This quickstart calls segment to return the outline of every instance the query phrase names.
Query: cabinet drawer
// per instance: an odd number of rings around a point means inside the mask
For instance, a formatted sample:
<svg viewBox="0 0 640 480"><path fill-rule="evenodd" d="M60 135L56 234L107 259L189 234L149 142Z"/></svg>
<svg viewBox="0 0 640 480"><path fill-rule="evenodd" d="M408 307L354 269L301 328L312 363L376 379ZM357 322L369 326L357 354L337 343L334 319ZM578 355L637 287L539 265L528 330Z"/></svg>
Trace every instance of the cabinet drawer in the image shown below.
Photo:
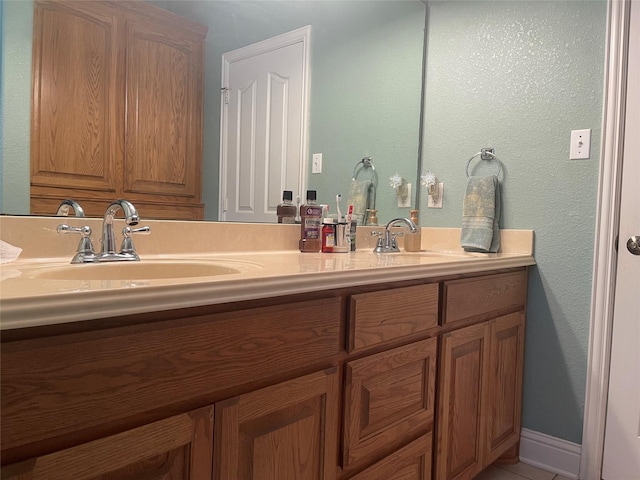
<svg viewBox="0 0 640 480"><path fill-rule="evenodd" d="M350 324L348 352L363 350L369 347L418 332L424 331L437 326L438 312L438 283L429 284L398 288L390 290L351 295L350 300Z"/></svg>
<svg viewBox="0 0 640 480"><path fill-rule="evenodd" d="M94 427L107 428L120 420L157 409L190 403L195 398L215 399L219 392L324 361L341 351L341 298L328 298L153 323L135 327L126 327L6 343L2 347L2 451L77 432L80 426L84 427L82 441L92 439Z"/></svg>
<svg viewBox="0 0 640 480"><path fill-rule="evenodd" d="M459 280L445 281L443 293L445 304L443 316L443 325L465 320L474 317L484 317L488 318L524 308L527 294L527 270L513 272Z"/></svg>
<svg viewBox="0 0 640 480"><path fill-rule="evenodd" d="M434 403L437 339L432 338L349 362L346 367L345 414L343 448L343 466L362 461L375 454L383 453L406 442L407 438L426 432L432 428L434 413Z"/></svg>
<svg viewBox="0 0 640 480"><path fill-rule="evenodd" d="M432 438L432 434L430 433L412 442L408 445L393 453L377 463L351 478L351 480L393 480L397 479L408 480L428 480L431 478Z"/></svg>

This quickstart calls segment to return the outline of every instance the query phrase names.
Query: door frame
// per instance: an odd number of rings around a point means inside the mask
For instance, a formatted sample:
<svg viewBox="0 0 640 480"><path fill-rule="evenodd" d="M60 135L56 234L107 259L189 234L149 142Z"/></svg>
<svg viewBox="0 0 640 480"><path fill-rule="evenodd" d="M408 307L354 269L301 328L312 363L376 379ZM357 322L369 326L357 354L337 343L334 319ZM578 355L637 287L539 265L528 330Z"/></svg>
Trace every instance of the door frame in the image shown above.
<svg viewBox="0 0 640 480"><path fill-rule="evenodd" d="M308 25L226 53L222 54L222 66L220 100L221 104L220 115L220 141L219 164L219 195L218 220L224 220L226 209L225 200L227 193L226 182L227 164L224 160L227 149L227 133L225 119L227 108L224 99L228 83L230 63L235 62L282 48L301 42L303 46L303 70L302 89L303 93L302 108L302 135L300 151L301 165L298 183L298 192L303 192L306 187L308 171L307 164L309 146L308 141L309 108L310 76L311 25Z"/></svg>
<svg viewBox="0 0 640 480"><path fill-rule="evenodd" d="M615 244L619 228L619 221L625 118L627 61L629 42L631 0L608 0L607 37L604 85L602 135L598 192L598 201L594 250L593 278L591 304L588 366L579 479L584 480L601 480L610 362L617 255Z"/></svg>

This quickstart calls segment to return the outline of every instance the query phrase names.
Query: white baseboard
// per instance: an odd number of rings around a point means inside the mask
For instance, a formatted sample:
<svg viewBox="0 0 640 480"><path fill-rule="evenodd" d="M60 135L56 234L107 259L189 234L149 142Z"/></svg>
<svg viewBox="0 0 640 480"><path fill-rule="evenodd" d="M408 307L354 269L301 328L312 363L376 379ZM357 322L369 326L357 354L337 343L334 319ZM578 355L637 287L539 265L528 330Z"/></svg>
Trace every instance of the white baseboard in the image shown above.
<svg viewBox="0 0 640 480"><path fill-rule="evenodd" d="M581 445L527 429L522 429L521 433L520 452L520 461L527 464L558 474L571 479L579 480L579 474L581 450Z"/></svg>

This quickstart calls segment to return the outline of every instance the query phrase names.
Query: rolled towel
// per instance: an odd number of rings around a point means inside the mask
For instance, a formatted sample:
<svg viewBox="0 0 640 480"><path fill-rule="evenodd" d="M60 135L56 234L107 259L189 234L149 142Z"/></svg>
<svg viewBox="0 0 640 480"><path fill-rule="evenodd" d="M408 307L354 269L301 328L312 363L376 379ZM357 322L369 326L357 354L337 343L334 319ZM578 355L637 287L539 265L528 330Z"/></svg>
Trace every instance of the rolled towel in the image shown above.
<svg viewBox="0 0 640 480"><path fill-rule="evenodd" d="M500 245L499 221L500 213L500 186L497 176L476 177L472 176L468 178L463 204L463 214L461 234L461 246L466 251L475 252L494 253L498 252Z"/></svg>

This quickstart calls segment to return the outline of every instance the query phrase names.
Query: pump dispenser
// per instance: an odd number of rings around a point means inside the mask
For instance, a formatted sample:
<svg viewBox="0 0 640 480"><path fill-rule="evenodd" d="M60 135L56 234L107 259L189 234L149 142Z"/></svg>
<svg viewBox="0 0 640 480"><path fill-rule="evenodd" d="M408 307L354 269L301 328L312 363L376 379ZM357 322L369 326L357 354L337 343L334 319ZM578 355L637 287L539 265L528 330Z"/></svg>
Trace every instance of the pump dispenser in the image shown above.
<svg viewBox="0 0 640 480"><path fill-rule="evenodd" d="M409 232L405 233L404 238L404 245L405 251L410 252L417 252L421 250L421 230L419 225L418 214L418 210L410 210L410 216L411 220L418 228L416 233Z"/></svg>
<svg viewBox="0 0 640 480"><path fill-rule="evenodd" d="M307 201L300 207L301 227L301 235L299 243L299 250L302 252L319 252L321 248L321 227L322 207L316 203L316 190L307 190Z"/></svg>

